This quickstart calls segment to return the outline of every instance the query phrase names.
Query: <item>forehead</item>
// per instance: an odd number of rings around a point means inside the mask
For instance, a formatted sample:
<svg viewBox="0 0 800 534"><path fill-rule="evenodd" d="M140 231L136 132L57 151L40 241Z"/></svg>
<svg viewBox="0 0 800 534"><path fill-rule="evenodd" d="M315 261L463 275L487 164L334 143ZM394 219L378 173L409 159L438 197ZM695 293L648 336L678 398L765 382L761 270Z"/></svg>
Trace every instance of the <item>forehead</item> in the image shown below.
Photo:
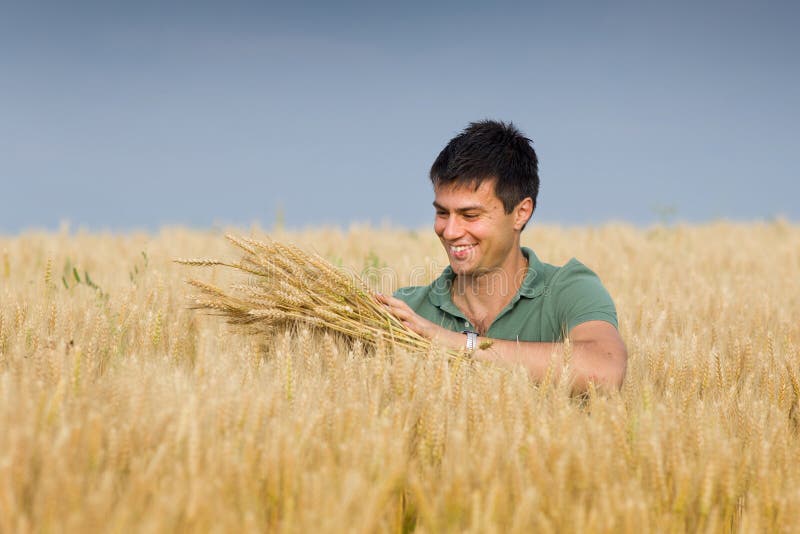
<svg viewBox="0 0 800 534"><path fill-rule="evenodd" d="M485 180L476 188L474 183L460 184L445 184L434 188L433 191L437 199L442 198L469 198L486 200L486 201L494 199L500 201L494 191L494 184L495 180L489 180Z"/></svg>
<svg viewBox="0 0 800 534"><path fill-rule="evenodd" d="M461 184L446 184L438 186L434 189L435 197L434 203L443 206L451 208L456 208L465 205L479 205L488 208L492 207L497 204L502 205L502 203L495 193L495 180L485 180L476 188L473 183Z"/></svg>

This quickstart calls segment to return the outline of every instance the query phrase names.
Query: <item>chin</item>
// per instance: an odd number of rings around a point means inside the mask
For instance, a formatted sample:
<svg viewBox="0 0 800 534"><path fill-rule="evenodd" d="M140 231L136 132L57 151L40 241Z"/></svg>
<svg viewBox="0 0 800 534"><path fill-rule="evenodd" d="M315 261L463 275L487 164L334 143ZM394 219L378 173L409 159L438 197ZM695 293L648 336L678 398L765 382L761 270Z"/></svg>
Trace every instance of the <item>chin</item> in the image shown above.
<svg viewBox="0 0 800 534"><path fill-rule="evenodd" d="M472 275L475 269L473 265L467 265L461 262L455 262L451 261L450 266L453 271L456 275Z"/></svg>

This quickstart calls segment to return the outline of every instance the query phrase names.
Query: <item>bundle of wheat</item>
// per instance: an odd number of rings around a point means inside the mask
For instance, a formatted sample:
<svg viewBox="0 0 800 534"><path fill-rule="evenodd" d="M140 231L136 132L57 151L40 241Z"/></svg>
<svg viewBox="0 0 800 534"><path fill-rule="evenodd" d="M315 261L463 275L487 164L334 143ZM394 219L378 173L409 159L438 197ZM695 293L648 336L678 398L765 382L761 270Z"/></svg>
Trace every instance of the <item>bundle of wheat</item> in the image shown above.
<svg viewBox="0 0 800 534"><path fill-rule="evenodd" d="M200 294L191 296L192 308L204 309L227 318L228 322L256 332L270 332L277 328L295 325L305 325L334 332L373 346L382 340L410 350L429 352L431 342L413 332L387 311L361 279L336 267L317 254L306 252L292 245L283 244L273 240L263 241L227 235L227 239L246 253L237 264L216 260L194 259L176 259L177 263L193 266L226 266L251 275L245 283L231 286L231 292L193 278L187 282L200 290Z"/></svg>

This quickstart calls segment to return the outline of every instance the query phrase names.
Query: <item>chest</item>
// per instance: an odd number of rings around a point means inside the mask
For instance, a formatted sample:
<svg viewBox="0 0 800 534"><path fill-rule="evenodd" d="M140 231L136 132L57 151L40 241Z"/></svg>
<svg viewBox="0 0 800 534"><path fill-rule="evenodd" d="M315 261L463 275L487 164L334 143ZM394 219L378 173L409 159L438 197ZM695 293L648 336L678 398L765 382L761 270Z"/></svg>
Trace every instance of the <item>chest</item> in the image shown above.
<svg viewBox="0 0 800 534"><path fill-rule="evenodd" d="M482 313L475 313L471 310L459 310L461 314L451 315L443 326L455 331L470 330L476 331L479 335L492 338L525 341L557 341L561 339L561 328L558 323L558 317L548 304L547 299L542 297L531 299L521 299L512 305L499 310L487 310Z"/></svg>
<svg viewBox="0 0 800 534"><path fill-rule="evenodd" d="M492 325L498 317L502 314L504 309L509 306L511 301L496 303L492 306L480 307L471 306L463 300L456 297L453 302L462 314L465 320L465 328L471 330L476 331L479 335L486 336Z"/></svg>

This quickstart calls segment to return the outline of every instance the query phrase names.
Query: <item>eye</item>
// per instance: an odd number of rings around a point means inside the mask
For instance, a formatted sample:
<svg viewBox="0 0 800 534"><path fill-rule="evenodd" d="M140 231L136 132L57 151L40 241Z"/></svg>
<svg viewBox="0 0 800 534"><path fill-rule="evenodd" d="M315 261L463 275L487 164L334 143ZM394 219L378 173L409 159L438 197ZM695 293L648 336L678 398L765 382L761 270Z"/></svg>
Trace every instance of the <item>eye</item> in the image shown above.
<svg viewBox="0 0 800 534"><path fill-rule="evenodd" d="M462 216L467 220L473 220L477 218L479 214L475 213L466 213Z"/></svg>

